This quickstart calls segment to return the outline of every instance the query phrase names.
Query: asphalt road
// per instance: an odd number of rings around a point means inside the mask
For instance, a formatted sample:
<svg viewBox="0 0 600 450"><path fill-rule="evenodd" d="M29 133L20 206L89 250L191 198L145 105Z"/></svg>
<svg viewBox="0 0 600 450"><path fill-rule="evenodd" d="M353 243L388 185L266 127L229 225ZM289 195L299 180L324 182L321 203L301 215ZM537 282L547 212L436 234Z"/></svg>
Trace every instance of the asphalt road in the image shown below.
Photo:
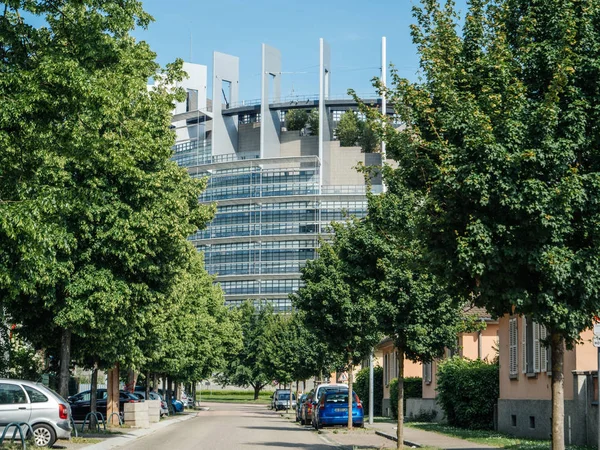
<svg viewBox="0 0 600 450"><path fill-rule="evenodd" d="M331 450L339 447L332 443L327 442L325 437L306 427L300 427L283 419L276 413L267 409L265 405L228 404L221 403L203 404L211 407L209 411L202 411L194 418L162 429L141 438L127 445L127 449L138 450L164 449L171 450L230 450L234 449L249 450L259 449L280 450L300 449L321 450Z"/></svg>

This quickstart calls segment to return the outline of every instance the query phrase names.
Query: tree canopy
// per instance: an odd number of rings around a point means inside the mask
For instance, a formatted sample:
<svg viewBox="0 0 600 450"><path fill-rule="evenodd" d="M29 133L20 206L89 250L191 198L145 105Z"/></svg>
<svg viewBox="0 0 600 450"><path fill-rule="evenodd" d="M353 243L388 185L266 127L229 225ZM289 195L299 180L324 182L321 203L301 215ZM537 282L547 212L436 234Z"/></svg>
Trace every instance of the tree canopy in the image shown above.
<svg viewBox="0 0 600 450"><path fill-rule="evenodd" d="M421 79L416 82L405 81L394 70L387 95L404 127L380 129L388 143L388 151L399 163L393 177L407 190L422 195L424 213L420 228L430 269L445 279L450 290L460 296L472 295L474 302L496 315L523 314L547 328L552 349L553 379L553 449L564 449L562 366L564 345L572 346L600 310L600 284L598 230L600 175L599 171L598 128L599 37L598 24L600 9L597 2L568 2L508 0L470 0L463 26L452 2L425 1L413 10L418 23L412 27L412 36L420 55ZM375 127L384 118L371 111L370 116Z"/></svg>
<svg viewBox="0 0 600 450"><path fill-rule="evenodd" d="M62 335L63 394L70 360L71 335L76 336L90 352L103 361L138 365L146 359L141 347L155 328L154 319L173 299L169 294L174 281L189 267L191 245L185 238L210 221L215 207L198 205L198 197L207 182L193 179L170 159L175 136L169 128L173 101L182 99L182 92L168 88L183 77L180 60L161 70L146 42L134 40L129 33L137 26L146 27L151 20L138 1L67 1L59 3L40 1L9 1L0 17L0 231L0 298L11 319L22 324L21 332L37 346L48 345ZM148 91L146 84L151 76L164 81ZM34 26L35 15L44 19L43 26Z"/></svg>

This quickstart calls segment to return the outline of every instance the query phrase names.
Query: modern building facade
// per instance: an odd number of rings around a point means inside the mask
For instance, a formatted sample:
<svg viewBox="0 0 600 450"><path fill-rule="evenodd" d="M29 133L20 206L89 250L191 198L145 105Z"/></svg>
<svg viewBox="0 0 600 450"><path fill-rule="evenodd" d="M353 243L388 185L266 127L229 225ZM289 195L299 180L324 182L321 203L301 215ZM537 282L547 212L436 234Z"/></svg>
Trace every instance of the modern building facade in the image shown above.
<svg viewBox="0 0 600 450"><path fill-rule="evenodd" d="M214 52L212 72L212 100L207 95L207 66L185 63L184 69L190 76L180 84L187 92L187 101L176 106L172 121L177 137L173 159L195 177L208 177L208 187L199 200L203 203L217 202L217 214L207 228L190 237L198 250L204 252L207 271L215 276L225 293L226 303L234 306L248 299L257 303L270 302L279 313L291 310L290 294L301 286L301 270L308 260L315 258L321 236L326 235L330 222L346 220L350 216L363 217L366 212L366 185L364 177L354 169L360 163L370 166L381 166L381 153L363 153L360 147L341 147L335 136L335 125L344 111L358 107L352 98L331 98L330 93L330 53L328 44L321 39L319 49L319 94L281 98L281 56L278 50L263 44L262 55L261 100L246 102L239 100L239 61L237 57ZM285 117L292 110L319 111L318 132L307 127L297 131L287 131ZM381 191L381 178L371 180L373 192ZM371 98L364 101L374 105L381 105L381 99Z"/></svg>

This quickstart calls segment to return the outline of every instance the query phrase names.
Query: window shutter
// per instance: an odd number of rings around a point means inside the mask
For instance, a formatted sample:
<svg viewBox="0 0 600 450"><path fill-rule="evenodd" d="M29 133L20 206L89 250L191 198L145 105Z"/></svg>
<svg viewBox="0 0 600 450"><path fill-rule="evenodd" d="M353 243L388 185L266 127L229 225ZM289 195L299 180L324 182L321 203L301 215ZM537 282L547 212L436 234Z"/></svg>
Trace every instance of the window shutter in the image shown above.
<svg viewBox="0 0 600 450"><path fill-rule="evenodd" d="M526 317L522 315L522 331L521 329L522 337L522 373L527 373L527 342L526 338L527 334L527 328Z"/></svg>
<svg viewBox="0 0 600 450"><path fill-rule="evenodd" d="M384 357L384 385L388 386L387 385L389 384L388 379L388 368L389 370L388 363L388 354L385 354Z"/></svg>
<svg viewBox="0 0 600 450"><path fill-rule="evenodd" d="M539 373L540 371L541 352L539 336L540 334L540 325L532 321L533 333L533 373Z"/></svg>
<svg viewBox="0 0 600 450"><path fill-rule="evenodd" d="M541 357L540 370L542 372L547 372L547 355L548 357L547 347L545 347L542 341L546 340L547 334L546 327L541 325L539 326L540 334L539 332L540 348L540 353Z"/></svg>
<svg viewBox="0 0 600 450"><path fill-rule="evenodd" d="M547 361L547 370L548 374L552 374L552 368L551 351L551 347L549 344L547 348L546 347Z"/></svg>
<svg viewBox="0 0 600 450"><path fill-rule="evenodd" d="M509 375L515 375L518 373L517 350L518 343L517 334L517 319L512 317L509 321Z"/></svg>
<svg viewBox="0 0 600 450"><path fill-rule="evenodd" d="M428 362L428 363L423 364L423 377L426 384L430 384L432 380L432 362Z"/></svg>

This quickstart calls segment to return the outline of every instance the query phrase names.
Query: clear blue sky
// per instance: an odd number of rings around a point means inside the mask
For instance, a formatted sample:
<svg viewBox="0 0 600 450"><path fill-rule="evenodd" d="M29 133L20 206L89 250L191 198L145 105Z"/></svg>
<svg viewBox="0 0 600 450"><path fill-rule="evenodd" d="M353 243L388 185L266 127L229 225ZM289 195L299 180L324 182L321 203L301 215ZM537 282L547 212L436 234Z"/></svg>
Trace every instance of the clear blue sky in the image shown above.
<svg viewBox="0 0 600 450"><path fill-rule="evenodd" d="M261 44L265 43L279 49L282 54L282 72L295 72L282 75L282 95L299 94L318 94L319 37L330 43L332 64L331 79L331 94L343 94L351 87L359 93L373 92L370 81L372 77L379 76L381 36L386 36L388 60L396 66L402 76L415 80L418 67L418 57L410 36L409 25L414 22L411 12L412 1L406 0L305 0L301 2L292 0L168 0L142 0L145 8L155 19L148 30L135 32L136 38L146 40L157 54L158 62L164 65L178 57L190 62L190 33L192 38L191 62L207 65L209 70L209 93L213 50L240 57L240 100L260 98ZM464 12L466 0L457 0L457 5Z"/></svg>

